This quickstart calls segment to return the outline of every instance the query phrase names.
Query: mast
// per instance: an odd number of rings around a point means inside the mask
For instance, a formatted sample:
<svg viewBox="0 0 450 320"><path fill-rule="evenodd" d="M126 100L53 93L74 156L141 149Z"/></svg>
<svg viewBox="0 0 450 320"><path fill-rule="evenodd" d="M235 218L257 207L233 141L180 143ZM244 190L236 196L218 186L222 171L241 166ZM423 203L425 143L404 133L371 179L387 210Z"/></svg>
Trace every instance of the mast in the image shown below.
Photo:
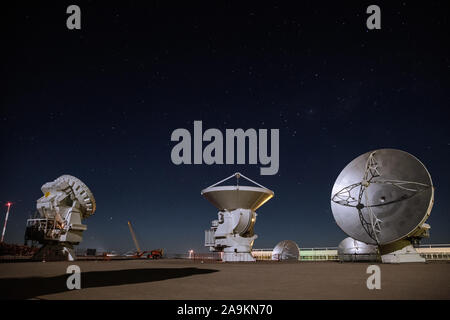
<svg viewBox="0 0 450 320"><path fill-rule="evenodd" d="M141 251L140 247L135 234L130 221L128 221L128 224L132 238L136 247L138 253L142 252Z"/></svg>
<svg viewBox="0 0 450 320"><path fill-rule="evenodd" d="M9 202L6 204L8 208L7 211L4 225L1 238L0 243L3 243L4 242L4 238L6 230L7 223L10 209L11 205L11 203Z"/></svg>

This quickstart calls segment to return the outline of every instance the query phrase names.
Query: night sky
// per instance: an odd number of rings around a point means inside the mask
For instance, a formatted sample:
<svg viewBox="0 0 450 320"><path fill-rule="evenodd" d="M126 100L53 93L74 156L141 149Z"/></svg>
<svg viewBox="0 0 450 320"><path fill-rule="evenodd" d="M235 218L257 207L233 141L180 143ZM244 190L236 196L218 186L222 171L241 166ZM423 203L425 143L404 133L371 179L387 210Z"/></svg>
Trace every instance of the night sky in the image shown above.
<svg viewBox="0 0 450 320"><path fill-rule="evenodd" d="M283 239L295 240L301 247L336 246L346 236L335 223L330 208L331 188L340 171L358 155L377 148L398 148L413 154L423 162L431 174L436 189L434 207L429 221L432 237L423 243L450 243L450 169L449 89L450 85L449 24L445 2L365 2L309 1L278 2L206 1L202 2L134 1L109 2L77 1L25 3L2 9L2 83L0 118L0 202L13 201L6 237L8 243L23 243L26 219L35 211L36 200L42 196L41 185L64 174L71 174L85 182L93 192L97 202L96 214L84 222L88 225L81 247L126 251L134 248L126 222L131 220L143 249L165 248L167 252L184 253L191 249L203 251L204 231L217 216L217 210L199 194L202 189L238 171L274 191L276 196L258 210L255 248L270 248ZM193 134L193 120L202 120L204 129L280 129L280 167L277 175L260 176L260 165L174 165L171 161L171 133L178 128L186 128ZM72 3L81 7L81 30L68 30L66 9ZM381 30L368 30L366 9L372 3L381 7ZM6 207L1 208L2 227Z"/></svg>

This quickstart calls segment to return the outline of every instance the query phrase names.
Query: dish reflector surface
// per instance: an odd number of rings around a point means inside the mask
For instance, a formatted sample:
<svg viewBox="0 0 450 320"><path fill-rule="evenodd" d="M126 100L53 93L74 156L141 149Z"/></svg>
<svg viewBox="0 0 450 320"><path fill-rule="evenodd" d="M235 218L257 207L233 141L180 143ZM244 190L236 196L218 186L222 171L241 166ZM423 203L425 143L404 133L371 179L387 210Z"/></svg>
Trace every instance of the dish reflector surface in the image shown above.
<svg viewBox="0 0 450 320"><path fill-rule="evenodd" d="M331 206L334 218L339 226L346 234L355 239L370 244L377 244L381 245L394 242L414 233L429 217L433 203L434 193L431 178L426 168L417 158L406 152L394 149L380 149L375 151L365 153L352 161L345 167L336 180L332 190L331 201Z"/></svg>
<svg viewBox="0 0 450 320"><path fill-rule="evenodd" d="M266 202L273 197L274 193L268 189L258 187L246 186L219 186L215 187L210 187L203 190L201 194L217 208L222 211L227 210L229 211L241 208L242 209L248 209L255 211Z"/></svg>
<svg viewBox="0 0 450 320"><path fill-rule="evenodd" d="M300 251L298 246L294 241L288 240L283 240L277 244L273 250L272 255L272 260L299 260Z"/></svg>

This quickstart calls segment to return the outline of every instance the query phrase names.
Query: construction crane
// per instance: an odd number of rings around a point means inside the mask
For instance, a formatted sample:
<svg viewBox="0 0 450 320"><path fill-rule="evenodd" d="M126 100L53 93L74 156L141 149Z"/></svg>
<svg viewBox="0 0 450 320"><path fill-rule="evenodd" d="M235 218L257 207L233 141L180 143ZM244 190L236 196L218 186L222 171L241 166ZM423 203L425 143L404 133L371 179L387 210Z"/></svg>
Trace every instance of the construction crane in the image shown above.
<svg viewBox="0 0 450 320"><path fill-rule="evenodd" d="M128 225L132 238L137 250L135 257L140 258L146 254L147 254L147 258L156 259L162 258L163 254L163 249L157 249L149 251L142 251L139 245L137 238L133 229L130 221L128 221Z"/></svg>
<svg viewBox="0 0 450 320"><path fill-rule="evenodd" d="M136 248L137 250L138 255L141 251L140 247L135 234L130 221L128 221L128 226L133 240Z"/></svg>
<svg viewBox="0 0 450 320"><path fill-rule="evenodd" d="M8 207L5 220L3 229L1 237L0 243L2 243L4 242L4 238L6 230L6 228L8 220L10 209L10 208L12 204L11 202L7 202L6 205Z"/></svg>

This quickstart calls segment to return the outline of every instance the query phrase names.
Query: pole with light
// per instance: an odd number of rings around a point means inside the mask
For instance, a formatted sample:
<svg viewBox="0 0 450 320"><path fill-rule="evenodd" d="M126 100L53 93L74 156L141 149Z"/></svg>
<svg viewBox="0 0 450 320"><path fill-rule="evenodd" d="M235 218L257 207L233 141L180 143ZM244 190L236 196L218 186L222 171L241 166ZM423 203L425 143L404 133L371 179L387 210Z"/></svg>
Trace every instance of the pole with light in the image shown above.
<svg viewBox="0 0 450 320"><path fill-rule="evenodd" d="M8 207L7 211L4 225L1 238L0 242L3 243L6 230L7 223L10 210L11 204L12 204L11 202L7 202L6 205Z"/></svg>

